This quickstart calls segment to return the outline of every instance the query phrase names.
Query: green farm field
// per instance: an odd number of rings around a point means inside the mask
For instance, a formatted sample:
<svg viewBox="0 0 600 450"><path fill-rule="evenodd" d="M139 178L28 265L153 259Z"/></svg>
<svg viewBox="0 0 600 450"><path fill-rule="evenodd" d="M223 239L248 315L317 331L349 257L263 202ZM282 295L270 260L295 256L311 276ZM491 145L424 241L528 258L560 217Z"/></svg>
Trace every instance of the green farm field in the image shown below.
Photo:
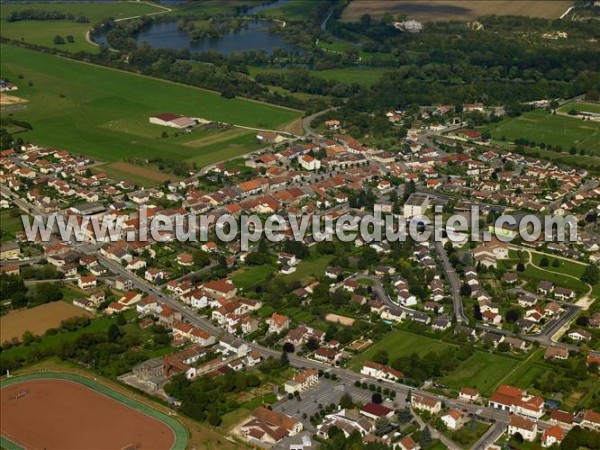
<svg viewBox="0 0 600 450"><path fill-rule="evenodd" d="M135 16L168 12L166 8L148 3L128 1L113 2L59 2L8 4L2 3L0 10L1 29L0 36L42 46L49 47L71 52L86 51L98 52L98 47L86 41L86 33L90 30L94 23L104 18L111 17L117 20ZM75 16L84 16L89 19L89 23L79 23L69 20L45 21L29 21L7 22L6 17L11 13L26 9L41 9L73 14ZM61 45L55 45L53 40L56 35L65 36L70 35L74 36L74 42Z"/></svg>
<svg viewBox="0 0 600 450"><path fill-rule="evenodd" d="M74 61L7 45L2 45L1 76L17 81L20 96L29 100L27 110L14 114L15 118L33 123L33 131L22 134L23 138L43 145L59 147L107 162L119 161L127 157L159 157L170 159L194 161L202 165L243 154L256 148L253 131L231 135L230 139L211 141L219 149L201 145L202 131L196 139L194 132L181 139L160 136L166 131L170 136L174 134L174 129L149 124L149 116L163 112L171 112L244 126L274 129L298 118L301 112L239 98L228 100L213 92ZM189 144L195 138L194 145Z"/></svg>
<svg viewBox="0 0 600 450"><path fill-rule="evenodd" d="M416 353L422 355L431 351L438 352L454 346L436 339L414 333L404 330L396 329L383 338L372 346L365 352L352 359L348 364L349 368L358 371L361 369L363 362L371 359L379 350L387 350L390 360Z"/></svg>
<svg viewBox="0 0 600 450"><path fill-rule="evenodd" d="M506 119L489 129L493 138L498 140L504 137L509 141L513 141L519 138L523 138L538 143L550 144L554 146L559 145L567 152L572 145L579 149L584 149L590 154L600 155L600 122L587 121L563 115L553 115L544 110L534 110L516 118Z"/></svg>

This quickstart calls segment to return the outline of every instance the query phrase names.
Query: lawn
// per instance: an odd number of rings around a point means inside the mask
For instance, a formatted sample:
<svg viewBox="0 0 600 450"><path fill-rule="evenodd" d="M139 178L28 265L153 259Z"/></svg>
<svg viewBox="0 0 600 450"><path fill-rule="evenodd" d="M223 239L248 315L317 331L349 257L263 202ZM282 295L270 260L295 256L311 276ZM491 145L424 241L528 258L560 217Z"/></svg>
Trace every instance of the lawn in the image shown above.
<svg viewBox="0 0 600 450"><path fill-rule="evenodd" d="M533 286L534 290L537 289L538 280L546 280L551 282L556 286L565 287L563 288L571 289L580 295L588 290L588 288L582 281L559 274L550 273L527 264L524 272L521 272L521 276L533 280ZM553 268L549 266L548 270L553 270Z"/></svg>
<svg viewBox="0 0 600 450"><path fill-rule="evenodd" d="M461 363L455 371L450 374L445 376L441 381L445 385L458 389L465 387L473 388L478 390L485 396L491 394L498 382L511 370L516 367L519 361L508 357L487 353L480 351L476 351L474 355L467 360Z"/></svg>
<svg viewBox="0 0 600 450"><path fill-rule="evenodd" d="M578 264L575 262L563 259L555 259L560 262L560 266L558 267L553 266L553 262L555 258L551 255L543 255L536 253L531 253L534 264L541 267L540 263L544 256L547 258L551 265L543 268L553 272L556 272L572 276L579 278L584 274L587 265L582 264Z"/></svg>
<svg viewBox="0 0 600 450"><path fill-rule="evenodd" d="M524 114L515 118L508 118L488 128L494 140L504 137L509 141L513 141L519 138L523 138L535 142L562 146L564 151L568 151L573 145L578 149L585 149L588 153L592 152L600 156L600 122L586 121L571 117L551 114L545 110L538 109Z"/></svg>
<svg viewBox="0 0 600 450"><path fill-rule="evenodd" d="M12 240L15 234L23 229L21 217L22 212L17 208L13 207L13 208L4 209L0 210L0 240Z"/></svg>
<svg viewBox="0 0 600 450"><path fill-rule="evenodd" d="M239 155L251 147L248 135L237 136L243 142L231 141L214 144L229 146L222 153L211 147L198 148L186 145L182 142L160 137L163 131L173 134L172 129L149 124L149 115L165 112L170 112L253 127L275 128L299 118L300 112L262 103L241 99L224 99L217 93L70 60L7 45L2 45L1 77L15 80L19 88L19 95L29 100L27 110L15 114L15 118L32 123L35 130L23 134L22 138L44 145L64 148L75 153L85 154L102 161L117 161L128 157L161 157L166 159L193 160L202 165Z"/></svg>
<svg viewBox="0 0 600 450"><path fill-rule="evenodd" d="M163 12L165 9L149 3L121 1L123 2L66 2L62 3L56 2L19 4L15 3L3 3L0 13L1 23L0 35L10 39L14 39L37 45L59 49L63 51L75 52L82 51L97 51L98 47L86 41L86 32L90 30L94 23L104 18L111 17L116 19ZM89 23L79 23L69 20L45 21L29 21L7 22L6 18L11 12L24 10L25 9L42 9L70 13L76 16L85 16L89 19ZM55 45L53 40L56 35L65 36L70 35L74 36L74 42L61 45Z"/></svg>
<svg viewBox="0 0 600 450"><path fill-rule="evenodd" d="M299 281L306 283L311 278L322 276L332 260L332 255L317 255L313 253L308 257L300 262L296 267L296 271L288 275L281 275L286 282Z"/></svg>
<svg viewBox="0 0 600 450"><path fill-rule="evenodd" d="M363 362L371 359L379 350L386 350L390 360L416 353L422 355L432 351L439 352L451 347L453 345L428 337L417 334L404 330L396 329L372 346L365 352L352 359L348 364L348 367L354 370L359 371L362 367Z"/></svg>
<svg viewBox="0 0 600 450"><path fill-rule="evenodd" d="M529 361L522 365L505 379L503 380L503 384L506 384L518 387L524 389L529 389L535 380L538 379L548 372L556 372L557 368L555 367L550 367L540 362Z"/></svg>
<svg viewBox="0 0 600 450"><path fill-rule="evenodd" d="M275 267L271 265L263 265L259 266L248 266L243 268L232 274L231 279L236 287L246 290L253 288L257 284L265 280L268 275L276 271Z"/></svg>

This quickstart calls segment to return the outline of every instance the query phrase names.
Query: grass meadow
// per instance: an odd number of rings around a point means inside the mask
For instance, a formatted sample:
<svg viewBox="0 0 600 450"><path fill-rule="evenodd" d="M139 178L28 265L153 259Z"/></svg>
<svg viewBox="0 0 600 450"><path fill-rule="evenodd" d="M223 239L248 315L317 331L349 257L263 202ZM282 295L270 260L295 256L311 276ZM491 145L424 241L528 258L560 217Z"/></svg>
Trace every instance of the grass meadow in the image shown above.
<svg viewBox="0 0 600 450"><path fill-rule="evenodd" d="M257 148L255 132L248 130L223 135L217 138L199 130L179 139L172 136L175 130L148 123L149 116L163 112L170 112L245 126L275 129L298 118L301 112L243 99L224 99L218 93L109 69L8 45L2 45L1 76L15 81L19 88L18 94L29 101L26 110L14 113L14 118L32 123L34 130L20 135L25 139L43 145L63 148L74 153L84 154L101 161L112 162L120 161L127 157L158 157L169 159L194 161L201 166L247 153ZM201 142L204 137L211 137L206 146ZM165 131L170 137L160 137Z"/></svg>
<svg viewBox="0 0 600 450"><path fill-rule="evenodd" d="M372 346L365 352L355 357L348 363L348 367L357 371L361 369L363 362L371 359L379 350L386 350L390 360L416 353L422 355L431 351L438 352L454 346L439 340L400 329L396 329L388 334Z"/></svg>
<svg viewBox="0 0 600 450"><path fill-rule="evenodd" d="M36 3L3 3L0 12L1 27L0 36L33 44L72 52L85 51L97 51L98 47L86 41L85 35L95 22L108 17L118 19L161 12L166 10L158 6L148 3L128 1L121 1L117 2L58 2ZM42 9L70 13L76 16L83 15L89 19L90 23L79 23L69 20L45 21L27 21L9 22L5 19L11 12L24 10L25 9ZM66 36L71 34L74 38L74 42L61 45L55 45L53 40L56 35Z"/></svg>
<svg viewBox="0 0 600 450"><path fill-rule="evenodd" d="M593 154L600 157L600 123L561 115L553 115L545 110L535 110L514 118L508 118L488 129L495 140L505 138L510 142L522 138L535 142L562 146L564 151L568 151L572 145L579 149L585 149L588 155Z"/></svg>
<svg viewBox="0 0 600 450"><path fill-rule="evenodd" d="M490 395L495 389L498 383L513 369L519 364L519 360L514 359L504 356L480 351L476 351L473 356L460 364L456 370L442 378L441 382L445 385L458 389L465 387L473 388L478 390L484 395Z"/></svg>

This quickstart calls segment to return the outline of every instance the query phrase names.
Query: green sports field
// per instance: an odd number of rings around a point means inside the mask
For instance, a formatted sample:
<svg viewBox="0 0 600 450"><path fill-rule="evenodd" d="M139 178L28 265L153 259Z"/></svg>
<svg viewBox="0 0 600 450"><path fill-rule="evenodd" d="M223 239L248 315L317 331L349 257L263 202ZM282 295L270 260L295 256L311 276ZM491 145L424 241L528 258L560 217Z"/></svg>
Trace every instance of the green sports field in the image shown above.
<svg viewBox="0 0 600 450"><path fill-rule="evenodd" d="M530 141L554 146L561 145L564 151L568 151L573 145L578 149L585 149L590 154L600 155L600 122L589 121L562 115L554 115L544 110L535 110L514 118L509 118L488 128L493 138L498 140L504 137L510 142L520 138L524 138Z"/></svg>
<svg viewBox="0 0 600 450"><path fill-rule="evenodd" d="M5 387L13 384L31 380L46 379L59 379L72 381L81 384L121 403L129 407L166 424L173 432L175 436L175 440L172 449L185 449L188 441L188 431L179 421L143 403L141 403L119 392L113 390L95 381L73 374L44 372L42 373L34 373L13 378L6 380L1 383L0 387ZM21 448L3 437L0 437L0 444L2 448L15 449Z"/></svg>
<svg viewBox="0 0 600 450"><path fill-rule="evenodd" d="M97 51L98 47L86 41L85 35L95 22L108 17L119 19L135 16L167 12L164 8L148 3L128 1L113 2L59 2L8 4L2 3L0 10L0 36L26 42L32 44L59 49L70 52L87 51ZM79 23L69 20L43 21L27 21L9 22L5 18L12 12L25 10L26 9L38 9L56 11L73 14L75 16L84 16L89 19L89 23ZM74 36L74 42L61 45L55 45L53 40L56 35L65 36L70 35Z"/></svg>
<svg viewBox="0 0 600 450"><path fill-rule="evenodd" d="M212 137L210 142L219 148L203 146L201 140L205 135L201 132L188 134L182 139L173 137L175 130L148 123L149 116L164 112L170 112L245 126L274 129L298 118L301 112L239 98L226 100L217 93L70 60L9 45L2 45L1 77L13 80L20 88L14 94L29 100L26 110L13 114L16 119L27 121L33 125L33 131L21 134L23 138L43 145L63 148L71 152L85 154L102 161L118 161L128 157L156 157L194 161L202 165L243 154L256 148L253 141L254 131L241 132L221 140ZM160 137L165 130L171 137ZM195 139L194 146L189 142Z"/></svg>

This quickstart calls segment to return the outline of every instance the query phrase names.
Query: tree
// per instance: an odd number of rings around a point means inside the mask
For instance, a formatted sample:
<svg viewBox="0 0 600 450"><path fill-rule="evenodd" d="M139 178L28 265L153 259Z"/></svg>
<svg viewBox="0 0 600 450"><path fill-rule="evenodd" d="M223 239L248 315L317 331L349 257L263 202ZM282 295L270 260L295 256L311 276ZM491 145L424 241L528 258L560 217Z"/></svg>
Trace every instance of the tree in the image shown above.
<svg viewBox="0 0 600 450"><path fill-rule="evenodd" d="M508 310L505 316L505 318L506 322L510 323L514 323L519 320L520 317L519 310L515 309L511 309L509 310Z"/></svg>
<svg viewBox="0 0 600 450"><path fill-rule="evenodd" d="M431 444L432 440L431 432L428 426L426 426L423 430L421 437L419 441L420 445L424 448L429 446Z"/></svg>
<svg viewBox="0 0 600 450"><path fill-rule="evenodd" d="M119 326L114 323L111 323L107 331L108 338L109 342L114 343L118 341L121 336L121 332L119 328Z"/></svg>
<svg viewBox="0 0 600 450"><path fill-rule="evenodd" d="M289 360L288 353L285 351L283 351L281 355L280 360L281 364L285 366L289 365Z"/></svg>
<svg viewBox="0 0 600 450"><path fill-rule="evenodd" d="M348 409L353 407L354 405L353 400L350 394L348 393L344 393L340 399L339 404L340 408L344 409Z"/></svg>
<svg viewBox="0 0 600 450"><path fill-rule="evenodd" d="M517 265L517 268L516 268L518 272L524 272L525 270L525 265L521 262L520 261Z"/></svg>
<svg viewBox="0 0 600 450"><path fill-rule="evenodd" d="M397 411L397 417L400 423L404 423L402 424L409 423L412 419L412 414L409 408L407 407L404 408Z"/></svg>
<svg viewBox="0 0 600 450"><path fill-rule="evenodd" d="M506 342L502 342L498 344L498 350L501 352L506 352L510 351L510 345Z"/></svg>
<svg viewBox="0 0 600 450"><path fill-rule="evenodd" d="M372 394L371 399L372 403L379 404L383 403L383 399L380 393L376 392Z"/></svg>
<svg viewBox="0 0 600 450"><path fill-rule="evenodd" d="M548 267L549 265L549 260L545 255L540 261L540 266L543 267Z"/></svg>
<svg viewBox="0 0 600 450"><path fill-rule="evenodd" d="M293 344L289 342L287 342L283 345L283 349L285 353L293 353L295 352L295 348Z"/></svg>
<svg viewBox="0 0 600 450"><path fill-rule="evenodd" d="M206 252L202 250L198 249L193 251L192 256L194 264L201 267L204 267L210 264L210 255Z"/></svg>
<svg viewBox="0 0 600 450"><path fill-rule="evenodd" d="M373 361L380 364L384 364L384 365L388 363L388 352L384 349L380 349L382 350L379 350L373 355L372 360Z"/></svg>
<svg viewBox="0 0 600 450"><path fill-rule="evenodd" d="M64 45L65 43L65 41L63 37L59 35L56 35L53 40L54 44L57 45Z"/></svg>
<svg viewBox="0 0 600 450"><path fill-rule="evenodd" d="M581 278L581 280L585 283L592 285L598 284L600 280L600 269L594 264L589 264L586 268Z"/></svg>

